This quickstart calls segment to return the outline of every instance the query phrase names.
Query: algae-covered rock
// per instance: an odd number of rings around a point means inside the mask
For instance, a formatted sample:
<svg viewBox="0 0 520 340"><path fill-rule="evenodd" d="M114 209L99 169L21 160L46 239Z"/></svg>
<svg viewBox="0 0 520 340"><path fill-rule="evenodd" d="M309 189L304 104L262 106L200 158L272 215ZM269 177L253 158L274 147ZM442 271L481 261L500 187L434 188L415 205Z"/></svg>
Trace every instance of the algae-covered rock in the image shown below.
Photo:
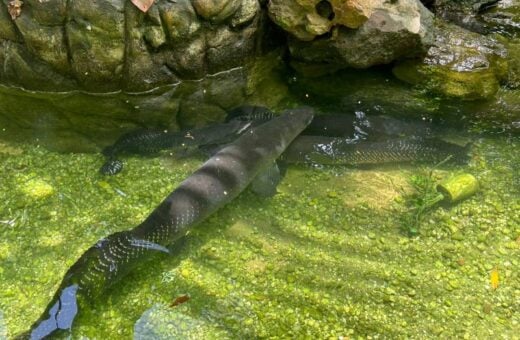
<svg viewBox="0 0 520 340"><path fill-rule="evenodd" d="M508 65L509 65L507 78L506 83L508 87L513 88L520 88L520 38L516 38L511 40L507 45L508 55Z"/></svg>
<svg viewBox="0 0 520 340"><path fill-rule="evenodd" d="M477 33L486 34L490 32L490 28L482 18L481 13L487 9L496 5L497 1L495 0L459 0L455 1L451 0L434 0L431 6L432 10L435 12L436 16L466 29Z"/></svg>
<svg viewBox="0 0 520 340"><path fill-rule="evenodd" d="M291 54L296 60L315 63L326 63L332 66L364 68L380 64L386 64L400 58L413 56L421 53L432 43L431 29L434 16L417 0L385 1L381 0L363 1L293 1L271 1L269 7L269 14L275 23L291 34L289 45Z"/></svg>
<svg viewBox="0 0 520 340"><path fill-rule="evenodd" d="M484 130L489 129L504 132L520 133L520 96L517 90L505 88L500 88L493 99L486 102L478 101L466 108L466 116L474 117L477 128Z"/></svg>
<svg viewBox="0 0 520 340"><path fill-rule="evenodd" d="M220 339L229 339L230 337L227 333L210 324L202 319L197 319L185 313L178 307L169 308L163 305L155 304L149 309L145 311L136 323L134 327L134 339L142 340L179 339L205 339L209 338Z"/></svg>
<svg viewBox="0 0 520 340"><path fill-rule="evenodd" d="M134 91L150 90L162 85L175 83L182 79L197 79L209 74L245 65L249 59L261 53L259 41L268 38L261 36L266 22L262 17L259 0L191 1L156 1L146 14L141 12L129 1L123 0L74 1L58 0L25 0L20 16L13 20L7 10L8 1L0 2L0 61L4 68L0 75L0 83L24 87L33 90L65 91L71 89L80 89L98 92L114 91L124 89Z"/></svg>
<svg viewBox="0 0 520 340"><path fill-rule="evenodd" d="M351 114L357 112L376 115L387 115L399 117L428 117L439 112L439 102L437 98L430 96L425 97L406 84L396 80L391 73L383 70L369 69L371 70L342 70L333 74L316 77L308 77L296 76L291 84L291 90L299 97L310 101L324 107L330 112L342 112Z"/></svg>
<svg viewBox="0 0 520 340"><path fill-rule="evenodd" d="M31 179L26 182L22 184L22 188L21 189L24 194L31 199L36 200L41 200L51 196L55 193L55 188L43 179L35 178L36 179Z"/></svg>
<svg viewBox="0 0 520 340"><path fill-rule="evenodd" d="M0 138L19 140L32 140L56 150L78 152L88 152L99 151L99 148L112 143L123 133L140 128L159 128L174 131L181 127L191 127L223 120L228 110L246 103L275 107L287 97L287 86L281 75L282 62L278 50L263 57L257 58L243 67L207 76L197 81L182 81L175 85L163 86L149 92L141 93L115 92L103 94L71 91L61 93L26 91L19 89L0 86L0 126Z"/></svg>
<svg viewBox="0 0 520 340"><path fill-rule="evenodd" d="M505 47L492 37L479 35L451 24L443 23L438 21L435 37L435 44L428 51L424 58L417 60L408 60L397 64L393 71L398 78L412 84L417 84L433 92L466 100L472 100L492 97L499 88L500 82L504 80L507 74L507 63L506 59L507 53Z"/></svg>
<svg viewBox="0 0 520 340"><path fill-rule="evenodd" d="M497 2L495 6L484 12L479 17L487 26L490 32L498 33L510 38L520 37L520 2L511 0L507 1L502 0Z"/></svg>

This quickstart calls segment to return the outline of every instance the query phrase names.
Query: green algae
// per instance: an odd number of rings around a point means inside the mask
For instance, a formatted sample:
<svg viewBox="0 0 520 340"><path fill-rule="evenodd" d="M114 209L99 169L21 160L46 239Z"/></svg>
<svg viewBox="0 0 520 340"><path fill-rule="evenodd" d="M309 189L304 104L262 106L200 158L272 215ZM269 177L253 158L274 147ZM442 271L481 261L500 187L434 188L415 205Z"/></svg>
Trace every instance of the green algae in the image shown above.
<svg viewBox="0 0 520 340"><path fill-rule="evenodd" d="M80 316L74 335L92 338L132 338L135 323L156 304L163 306L151 327L158 331L176 318L197 328L197 335L210 339L220 331L223 338L304 337L323 338L345 336L419 337L427 333L437 337L483 337L497 335L513 337L520 326L515 297L520 291L519 265L520 199L513 182L513 170L519 161L517 138L483 138L476 143L470 166L444 169L437 176L468 169L481 182L481 192L455 206L442 206L429 212L421 222L418 237L411 239L401 231L403 216L407 214L402 195L413 192L407 180L421 171L412 165L367 169L290 167L274 198L260 199L248 191L190 233L184 241L174 246L174 257L163 256L141 266ZM164 157L153 159L130 158L119 177L103 177L96 172L103 161L98 154L59 154L28 145L15 145L24 152L17 155L0 155L3 164L1 201L0 286L0 304L10 336L24 330L40 315L68 267L91 245L108 234L136 226L181 181L200 165L200 160ZM55 190L42 204L27 204L23 191L27 178L41 178ZM500 286L494 291L489 283L489 271L495 267L500 269ZM178 294L190 294L191 300L179 306L168 307ZM453 227L460 236L454 237Z"/></svg>

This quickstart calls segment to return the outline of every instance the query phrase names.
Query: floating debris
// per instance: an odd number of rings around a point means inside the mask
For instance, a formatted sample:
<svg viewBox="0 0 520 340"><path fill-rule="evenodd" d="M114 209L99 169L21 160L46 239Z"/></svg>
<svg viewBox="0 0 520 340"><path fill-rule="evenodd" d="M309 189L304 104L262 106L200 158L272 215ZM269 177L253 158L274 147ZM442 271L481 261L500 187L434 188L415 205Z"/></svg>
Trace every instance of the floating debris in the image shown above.
<svg viewBox="0 0 520 340"><path fill-rule="evenodd" d="M168 306L173 307L175 307L176 306L184 303L190 300L190 296L188 294L184 294L179 296Z"/></svg>
<svg viewBox="0 0 520 340"><path fill-rule="evenodd" d="M499 272L497 267L495 267L491 270L490 275L490 284L492 289L495 290L498 288L499 284Z"/></svg>

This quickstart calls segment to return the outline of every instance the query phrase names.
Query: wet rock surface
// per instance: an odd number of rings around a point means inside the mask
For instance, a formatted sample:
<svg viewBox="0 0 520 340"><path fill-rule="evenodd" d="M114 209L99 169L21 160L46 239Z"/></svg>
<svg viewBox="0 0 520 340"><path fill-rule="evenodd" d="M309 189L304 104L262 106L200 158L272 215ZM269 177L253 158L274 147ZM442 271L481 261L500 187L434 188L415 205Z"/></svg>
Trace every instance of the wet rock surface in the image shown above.
<svg viewBox="0 0 520 340"><path fill-rule="evenodd" d="M269 14L272 20L290 34L289 47L292 57L297 60L313 63L325 63L332 66L344 67L365 68L375 65L386 64L398 59L421 54L432 42L431 30L434 16L417 0L405 0L396 2L375 0L371 1L280 1L270 1Z"/></svg>
<svg viewBox="0 0 520 340"><path fill-rule="evenodd" d="M500 82L504 80L507 74L507 51L505 46L492 37L485 36L466 30L455 25L438 21L435 36L435 42L423 59L406 61L399 64L394 68L394 73L398 78L413 84L418 84L432 91L451 97L469 100L493 97L499 87Z"/></svg>
<svg viewBox="0 0 520 340"><path fill-rule="evenodd" d="M206 125L223 120L227 111L246 102L274 107L287 96L287 86L278 75L279 61L276 51L259 59L251 65L208 76L196 81L182 81L177 84L160 87L152 91L139 93L126 92L92 93L79 91L57 92L35 92L0 86L0 127L0 139L34 140L55 150L79 152L84 151L99 151L100 147L111 143L122 133L141 128L151 127L172 130Z"/></svg>
<svg viewBox="0 0 520 340"><path fill-rule="evenodd" d="M25 0L19 17L12 19L7 10L8 1L0 2L0 57L4 70L0 75L0 83L37 90L62 91L79 88L96 92L103 92L123 89L135 91L148 90L161 85L176 83L181 79L195 79L245 64L247 59L259 53L258 43L264 23L259 2L255 0L215 1L157 0L147 13L142 13L127 0L77 1L53 0L47 1Z"/></svg>

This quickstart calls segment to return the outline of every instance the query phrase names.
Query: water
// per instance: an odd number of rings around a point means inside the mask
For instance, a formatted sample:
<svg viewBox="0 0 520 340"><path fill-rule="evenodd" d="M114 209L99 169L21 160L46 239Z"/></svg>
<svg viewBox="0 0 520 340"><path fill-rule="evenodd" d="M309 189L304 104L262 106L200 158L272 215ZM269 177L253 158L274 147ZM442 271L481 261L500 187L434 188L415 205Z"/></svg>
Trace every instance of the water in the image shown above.
<svg viewBox="0 0 520 340"><path fill-rule="evenodd" d="M156 334L155 338L190 337L194 338L339 337L515 337L520 327L519 313L520 185L518 170L520 163L520 139L505 119L488 119L484 125L473 103L451 103L416 92L388 79L384 71L357 75L365 88L356 92L331 92L328 97L298 78L290 81L294 97L288 105L310 104L322 111L358 111L370 114L414 115L446 123L445 138L474 141L471 162L464 166L389 165L369 168L290 166L276 196L263 200L248 191L196 228L177 247L175 254L143 265L82 313L74 330L74 337L103 338L131 338L134 334ZM10 337L24 330L39 317L68 268L92 243L114 232L129 229L141 222L169 192L201 164L203 157L175 158L166 153L158 157L129 157L120 176L102 177L98 171L104 160L99 153L55 152L32 141L22 142L4 137L0 144L0 265L0 309ZM478 178L481 188L473 197L453 205L439 204L415 221L409 204L414 192L412 178L435 182L464 171ZM504 109L502 92L496 101L486 104L486 112L508 113L509 119L519 112ZM464 124L451 122L449 113L462 112ZM172 308L173 300L186 293L191 299ZM499 270L498 288L489 278L492 270ZM418 230L414 238L407 233L411 226ZM163 323L151 318L152 314L165 319ZM171 325L171 320L177 320L184 325ZM386 86L386 93L375 90Z"/></svg>

